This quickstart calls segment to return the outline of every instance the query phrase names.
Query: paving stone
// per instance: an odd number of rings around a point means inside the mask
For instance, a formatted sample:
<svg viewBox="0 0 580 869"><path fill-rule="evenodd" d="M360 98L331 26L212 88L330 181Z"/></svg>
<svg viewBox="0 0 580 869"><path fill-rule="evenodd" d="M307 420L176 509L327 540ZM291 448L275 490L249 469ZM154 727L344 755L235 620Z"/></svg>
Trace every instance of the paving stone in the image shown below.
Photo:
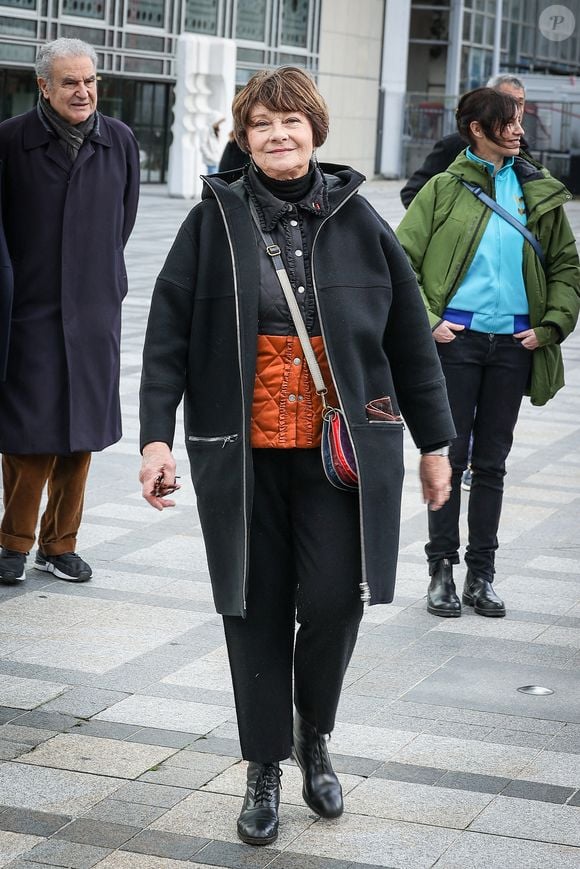
<svg viewBox="0 0 580 869"><path fill-rule="evenodd" d="M111 799L102 802L93 807L86 813L85 817L93 819L135 827L141 829L166 812L165 807L145 805L141 803L134 803Z"/></svg>
<svg viewBox="0 0 580 869"><path fill-rule="evenodd" d="M145 744L152 744L162 746L178 748L184 748L190 746L199 738L200 734L189 733L151 728L142 728L132 734L129 741Z"/></svg>
<svg viewBox="0 0 580 869"><path fill-rule="evenodd" d="M375 778L370 778L355 788L349 796L347 810L351 814L388 818L392 820L450 828L465 829L492 800L493 796L489 794L463 792L460 797L455 791L447 790L444 786L426 785Z"/></svg>
<svg viewBox="0 0 580 869"><path fill-rule="evenodd" d="M436 703L438 699L446 701L452 696L454 705L485 711L511 714L517 709L518 715L568 721L580 722L580 694L577 690L576 675L547 667L527 666L456 657L440 668L433 674L407 693L405 697L415 702ZM547 698L515 693L518 687L531 684L540 684L554 689L555 693ZM477 694L471 687L477 683Z"/></svg>
<svg viewBox="0 0 580 869"><path fill-rule="evenodd" d="M146 770L160 763L174 751L165 747L142 745L131 742L81 736L71 733L58 735L21 758L26 763L119 777L136 778Z"/></svg>
<svg viewBox="0 0 580 869"><path fill-rule="evenodd" d="M365 777L374 774L377 769L381 767L381 761L371 758L344 755L338 754L331 750L330 754L333 767L337 773L343 773ZM329 747L332 748L332 739Z"/></svg>
<svg viewBox="0 0 580 869"><path fill-rule="evenodd" d="M5 741L6 740L0 740L0 761L12 760L29 751L30 751L30 745L28 744Z"/></svg>
<svg viewBox="0 0 580 869"><path fill-rule="evenodd" d="M98 720L116 721L123 723L138 723L142 725L175 730L183 732L193 728L195 732L206 733L212 730L231 716L231 710L223 707L200 704L186 701L150 697L135 694L96 716Z"/></svg>
<svg viewBox="0 0 580 869"><path fill-rule="evenodd" d="M505 777L454 771L449 771L442 776L437 783L441 787L453 789L473 791L482 793L499 794L509 783L511 780Z"/></svg>
<svg viewBox="0 0 580 869"><path fill-rule="evenodd" d="M58 683L53 683L4 675L0 677L0 698L3 705L18 708L33 709L43 703L54 698L66 690L66 686Z"/></svg>
<svg viewBox="0 0 580 869"><path fill-rule="evenodd" d="M32 863L51 864L69 869L91 869L110 852L108 849L94 846L63 841L54 839L50 839L34 847L27 853L27 857Z"/></svg>
<svg viewBox="0 0 580 869"><path fill-rule="evenodd" d="M43 839L34 835L24 835L14 831L10 831L0 830L0 865L5 866L9 864L12 860L27 852Z"/></svg>
<svg viewBox="0 0 580 869"><path fill-rule="evenodd" d="M401 869L425 869L432 866L460 835L460 831L425 825L417 825L361 815L346 814L335 821L314 824L291 843L293 852L377 865L381 867L397 867Z"/></svg>
<svg viewBox="0 0 580 869"><path fill-rule="evenodd" d="M4 808L0 813L0 829L17 833L21 833L43 837L49 837L71 821L71 817L69 816L18 808Z"/></svg>
<svg viewBox="0 0 580 869"><path fill-rule="evenodd" d="M122 787L115 791L113 796L115 800L123 801L167 808L171 808L187 796L191 792L187 789L167 786L138 781L126 782Z"/></svg>
<svg viewBox="0 0 580 869"><path fill-rule="evenodd" d="M0 724L3 724L7 722L13 721L19 717L19 716L24 714L27 710L20 708L13 707L9 707L2 705L0 708Z"/></svg>
<svg viewBox="0 0 580 869"><path fill-rule="evenodd" d="M501 792L502 796L507 797L517 797L529 800L535 800L552 803L565 804L574 792L574 788L568 788L541 783L522 780L514 780L507 785Z"/></svg>
<svg viewBox="0 0 580 869"><path fill-rule="evenodd" d="M63 839L67 841L97 846L110 849L118 848L138 832L141 828L117 823L105 822L87 817L83 817L73 821L55 834L54 839Z"/></svg>
<svg viewBox="0 0 580 869"><path fill-rule="evenodd" d="M318 856L312 856L285 851L274 858L272 862L267 865L273 869L352 869L353 865L351 861L335 860L331 858L326 858ZM367 869L372 869L372 867L367 867Z"/></svg>
<svg viewBox="0 0 580 869"><path fill-rule="evenodd" d="M434 784L442 778L445 774L446 770L432 767L416 766L416 765L393 762L387 762L374 771L373 776L386 779L410 782L414 782L420 784Z"/></svg>
<svg viewBox="0 0 580 869"><path fill-rule="evenodd" d="M34 710L22 716L19 720L19 724L28 727L36 727L41 729L54 731L60 733L67 731L80 723L78 718L57 712L45 712L41 710Z"/></svg>
<svg viewBox="0 0 580 869"><path fill-rule="evenodd" d="M577 787L580 780L580 755L549 751L545 751L536 755L520 772L515 778L570 787Z"/></svg>
<svg viewBox="0 0 580 869"><path fill-rule="evenodd" d="M475 831L530 840L534 840L576 847L580 847L580 810L574 807L500 796L479 815L469 828Z"/></svg>
<svg viewBox="0 0 580 869"><path fill-rule="evenodd" d="M112 854L99 864L99 869L191 869L183 861L164 858L157 856L148 856L136 853L117 851ZM207 869L207 864L194 863L195 869Z"/></svg>
<svg viewBox="0 0 580 869"><path fill-rule="evenodd" d="M0 739L4 740L15 741L23 744L32 745L36 745L56 735L56 731L45 730L8 723L0 727Z"/></svg>
<svg viewBox="0 0 580 869"><path fill-rule="evenodd" d="M338 721L332 735L332 749L340 754L360 756L361 752L361 745L365 746L365 756L382 761L389 760L402 748L415 740L417 736L416 732L396 731L367 725L347 724Z"/></svg>
<svg viewBox="0 0 580 869"><path fill-rule="evenodd" d="M37 767L20 763L5 763L0 766L0 803L10 807L30 809L62 814L81 814L116 790L123 780L110 777L91 775L70 771Z"/></svg>
<svg viewBox="0 0 580 869"><path fill-rule="evenodd" d="M580 806L580 790L578 790L569 801L568 804L572 806Z"/></svg>
<svg viewBox="0 0 580 869"><path fill-rule="evenodd" d="M191 749L196 752L204 752L237 758L241 758L241 750L239 740L229 738L217 737L210 735L208 736L203 736L197 740L191 745Z"/></svg>
<svg viewBox="0 0 580 869"><path fill-rule="evenodd" d="M469 832L464 832L442 856L437 864L437 869L495 869L540 869L578 869L580 854L579 849L535 841L529 842L519 839Z"/></svg>
<svg viewBox="0 0 580 869"><path fill-rule="evenodd" d="M61 694L55 699L43 704L43 711L56 711L82 718L88 718L112 705L128 695L122 692L105 691L93 688L76 687Z"/></svg>
<svg viewBox="0 0 580 869"><path fill-rule="evenodd" d="M93 719L89 721L81 721L78 725L72 732L86 736L121 740L130 739L142 729L139 725L131 724L131 725L102 721L98 721Z"/></svg>
<svg viewBox="0 0 580 869"><path fill-rule="evenodd" d="M144 830L136 835L122 846L121 850L180 860L187 860L202 849L209 842L207 838L177 834L158 830Z"/></svg>
<svg viewBox="0 0 580 869"><path fill-rule="evenodd" d="M197 854L196 859L203 861L205 865L224 867L231 869L259 869L268 865L272 858L272 853L278 852L269 846L259 849L246 845L215 841L210 843Z"/></svg>
<svg viewBox="0 0 580 869"><path fill-rule="evenodd" d="M444 737L420 734L410 743L394 755L393 760L423 766L433 765L452 770L471 772L479 774L490 774L513 778L530 763L538 753L535 749L522 748L484 743L480 741L462 740Z"/></svg>

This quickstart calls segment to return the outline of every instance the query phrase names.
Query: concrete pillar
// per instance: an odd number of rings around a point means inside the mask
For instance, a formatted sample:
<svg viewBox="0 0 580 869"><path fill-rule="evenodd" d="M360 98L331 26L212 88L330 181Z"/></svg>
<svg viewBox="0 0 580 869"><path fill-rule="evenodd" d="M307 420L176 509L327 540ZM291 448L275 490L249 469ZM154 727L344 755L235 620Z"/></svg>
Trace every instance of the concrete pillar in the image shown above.
<svg viewBox="0 0 580 869"><path fill-rule="evenodd" d="M200 135L214 119L218 113L226 119L222 126L224 146L231 126L231 106L235 89L236 47L234 40L187 33L179 36L177 42L175 99L173 124L171 130L173 138L169 153L168 178L169 195L175 197L192 198L200 196L202 187L200 176L206 168L201 156L199 145Z"/></svg>
<svg viewBox="0 0 580 869"><path fill-rule="evenodd" d="M381 82L380 88L382 108L381 118L382 128L379 169L380 174L386 177L396 178L402 175L402 153L403 129L407 79L408 46L410 25L411 0L386 0L384 23Z"/></svg>

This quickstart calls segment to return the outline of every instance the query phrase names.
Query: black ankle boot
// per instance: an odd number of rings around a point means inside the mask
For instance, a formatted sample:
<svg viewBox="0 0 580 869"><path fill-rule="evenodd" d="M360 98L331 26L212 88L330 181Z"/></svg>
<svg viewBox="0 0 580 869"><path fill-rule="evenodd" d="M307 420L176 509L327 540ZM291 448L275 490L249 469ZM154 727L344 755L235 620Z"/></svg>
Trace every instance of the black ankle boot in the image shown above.
<svg viewBox="0 0 580 869"><path fill-rule="evenodd" d="M494 617L504 617L506 612L504 603L495 592L490 581L484 578L477 577L468 569L465 581L462 597L463 603L468 606L473 606L475 613L483 616Z"/></svg>
<svg viewBox="0 0 580 869"><path fill-rule="evenodd" d="M451 562L446 558L440 560L432 566L432 572L427 594L427 608L429 613L443 617L459 617L461 613L461 604L456 592L453 576Z"/></svg>
<svg viewBox="0 0 580 869"><path fill-rule="evenodd" d="M294 723L294 740L293 755L303 775L303 798L309 808L323 818L335 818L340 816L344 809L341 786L331 764L325 737L296 713Z"/></svg>
<svg viewBox="0 0 580 869"><path fill-rule="evenodd" d="M240 839L247 844L258 845L266 845L275 841L278 835L278 810L280 799L280 780L282 773L278 763L265 763L249 762L247 773L247 789L241 813L237 822L237 832Z"/></svg>

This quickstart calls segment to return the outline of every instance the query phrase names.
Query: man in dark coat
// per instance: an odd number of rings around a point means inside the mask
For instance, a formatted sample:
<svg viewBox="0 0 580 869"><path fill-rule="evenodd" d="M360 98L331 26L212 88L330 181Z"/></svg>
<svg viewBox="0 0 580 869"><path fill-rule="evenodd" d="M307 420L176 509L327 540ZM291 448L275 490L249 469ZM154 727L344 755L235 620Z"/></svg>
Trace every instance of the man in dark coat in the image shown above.
<svg viewBox="0 0 580 869"><path fill-rule="evenodd" d="M87 581L92 570L74 551L82 513L85 485L92 451L100 451L121 438L119 384L121 304L128 286L122 253L135 221L139 188L139 159L137 143L131 131L119 121L97 113L96 52L81 40L59 39L40 47L36 67L40 98L36 109L0 124L1 210L7 262L2 270L2 310L10 312L9 329L1 332L0 363L6 361L5 376L0 364L0 450L2 457L4 513L0 526L0 583L11 584L24 580L26 556L34 542L42 492L48 484L48 502L40 523L35 568L69 581Z"/></svg>
<svg viewBox="0 0 580 869"><path fill-rule="evenodd" d="M455 132L438 140L419 168L414 172L400 192L400 199L407 209L419 191L433 176L445 171L460 153L468 144L459 133ZM519 78L510 74L499 74L488 81L487 86L514 97L518 103L523 117L525 102L525 86ZM521 144L521 149L526 152L529 147L522 137Z"/></svg>

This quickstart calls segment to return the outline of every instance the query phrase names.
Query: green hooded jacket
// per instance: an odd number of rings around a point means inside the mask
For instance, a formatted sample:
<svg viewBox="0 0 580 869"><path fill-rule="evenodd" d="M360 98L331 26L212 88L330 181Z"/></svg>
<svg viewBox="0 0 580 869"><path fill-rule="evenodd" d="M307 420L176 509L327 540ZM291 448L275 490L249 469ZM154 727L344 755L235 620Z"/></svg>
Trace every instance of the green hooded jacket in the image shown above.
<svg viewBox="0 0 580 869"><path fill-rule="evenodd" d="M545 272L531 244L526 241L523 248L523 275L529 307L529 318L541 345L533 354L531 379L526 392L534 405L544 405L565 384L560 343L574 330L580 309L580 265L574 236L562 205L572 197L566 187L546 170L518 156L513 163L523 194L527 211L527 227L540 242L546 259ZM396 233L416 273L432 328L436 328L467 272L492 214L491 210L460 183L461 178L480 187L495 199L494 181L484 166L468 159L463 151L446 171L433 177L419 192L412 202Z"/></svg>

